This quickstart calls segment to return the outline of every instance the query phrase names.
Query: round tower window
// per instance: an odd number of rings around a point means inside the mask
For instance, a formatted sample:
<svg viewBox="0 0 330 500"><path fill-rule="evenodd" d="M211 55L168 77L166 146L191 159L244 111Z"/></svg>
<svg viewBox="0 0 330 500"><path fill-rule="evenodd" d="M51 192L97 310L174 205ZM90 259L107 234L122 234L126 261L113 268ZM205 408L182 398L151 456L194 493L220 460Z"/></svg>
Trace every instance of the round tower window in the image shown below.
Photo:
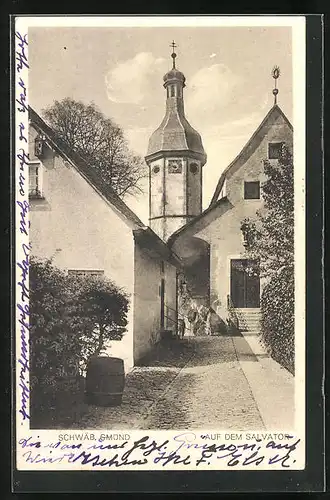
<svg viewBox="0 0 330 500"><path fill-rule="evenodd" d="M153 171L156 175L160 170L160 167L158 166L154 166Z"/></svg>
<svg viewBox="0 0 330 500"><path fill-rule="evenodd" d="M192 163L190 166L190 172L194 174L196 174L198 170L198 165L196 163Z"/></svg>

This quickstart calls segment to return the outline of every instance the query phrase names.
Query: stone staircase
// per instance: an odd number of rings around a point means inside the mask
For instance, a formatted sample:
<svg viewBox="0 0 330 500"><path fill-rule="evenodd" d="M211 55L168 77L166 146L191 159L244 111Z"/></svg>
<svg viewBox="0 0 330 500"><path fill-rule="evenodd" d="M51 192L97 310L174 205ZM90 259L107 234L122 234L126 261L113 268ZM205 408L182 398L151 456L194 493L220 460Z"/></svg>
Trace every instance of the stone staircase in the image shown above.
<svg viewBox="0 0 330 500"><path fill-rule="evenodd" d="M240 331L245 335L255 335L259 334L260 330L260 325L261 313L259 308L250 309L246 308L239 309L235 307L235 312L238 319L238 326Z"/></svg>

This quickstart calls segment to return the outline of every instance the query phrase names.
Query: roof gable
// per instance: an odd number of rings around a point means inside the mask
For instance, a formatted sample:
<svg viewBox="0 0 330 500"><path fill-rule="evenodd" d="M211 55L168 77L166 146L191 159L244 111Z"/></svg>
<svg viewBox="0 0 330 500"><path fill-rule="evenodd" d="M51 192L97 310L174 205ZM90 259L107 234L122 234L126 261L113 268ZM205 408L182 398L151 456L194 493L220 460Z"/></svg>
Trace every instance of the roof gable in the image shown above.
<svg viewBox="0 0 330 500"><path fill-rule="evenodd" d="M213 196L210 203L210 207L216 203L223 186L225 179L238 168L245 163L246 160L258 147L270 128L275 124L278 119L281 119L292 131L293 129L292 125L278 105L274 105L267 114L256 130L240 152L236 157L222 173L219 180Z"/></svg>
<svg viewBox="0 0 330 500"><path fill-rule="evenodd" d="M214 220L233 208L233 206L226 197L223 197L214 204L206 209L200 214L192 219L186 224L173 233L169 238L167 244L172 248L175 242L179 237L188 235L191 236L196 233L203 230L206 227Z"/></svg>
<svg viewBox="0 0 330 500"><path fill-rule="evenodd" d="M88 183L103 197L129 221L137 227L145 227L145 225L117 194L110 186L106 186L95 172L90 168L88 164L80 155L75 152L56 136L56 134L52 128L48 126L42 118L29 106L29 120L34 127L45 136L54 150L64 159L70 162Z"/></svg>

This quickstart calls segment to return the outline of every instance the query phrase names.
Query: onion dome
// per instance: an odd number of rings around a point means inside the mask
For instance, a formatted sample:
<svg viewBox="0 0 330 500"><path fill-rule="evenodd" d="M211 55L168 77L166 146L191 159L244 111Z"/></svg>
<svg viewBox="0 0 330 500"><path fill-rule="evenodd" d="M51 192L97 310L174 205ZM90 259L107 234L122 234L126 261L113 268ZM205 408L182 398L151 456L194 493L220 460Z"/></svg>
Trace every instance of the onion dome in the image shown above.
<svg viewBox="0 0 330 500"><path fill-rule="evenodd" d="M170 71L165 74L163 78L164 82L164 87L173 82L181 82L181 83L184 88L185 84L185 77L183 73L174 67Z"/></svg>

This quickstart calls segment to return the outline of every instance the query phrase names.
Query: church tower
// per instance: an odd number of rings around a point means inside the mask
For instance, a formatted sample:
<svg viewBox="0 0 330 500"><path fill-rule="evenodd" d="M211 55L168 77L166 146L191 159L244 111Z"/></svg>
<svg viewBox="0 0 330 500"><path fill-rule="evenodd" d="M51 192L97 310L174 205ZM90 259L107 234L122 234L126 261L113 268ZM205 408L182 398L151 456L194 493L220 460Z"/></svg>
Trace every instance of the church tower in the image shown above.
<svg viewBox="0 0 330 500"><path fill-rule="evenodd" d="M206 162L206 156L199 133L191 127L185 116L184 109L183 90L185 86L185 75L176 68L176 55L174 51L175 45L173 41L172 45L173 51L171 55L173 63L172 69L164 75L164 87L166 91L166 110L164 118L159 127L154 131L149 140L148 152L145 158L149 168L149 225L165 242L171 234L202 212L202 168Z"/></svg>

